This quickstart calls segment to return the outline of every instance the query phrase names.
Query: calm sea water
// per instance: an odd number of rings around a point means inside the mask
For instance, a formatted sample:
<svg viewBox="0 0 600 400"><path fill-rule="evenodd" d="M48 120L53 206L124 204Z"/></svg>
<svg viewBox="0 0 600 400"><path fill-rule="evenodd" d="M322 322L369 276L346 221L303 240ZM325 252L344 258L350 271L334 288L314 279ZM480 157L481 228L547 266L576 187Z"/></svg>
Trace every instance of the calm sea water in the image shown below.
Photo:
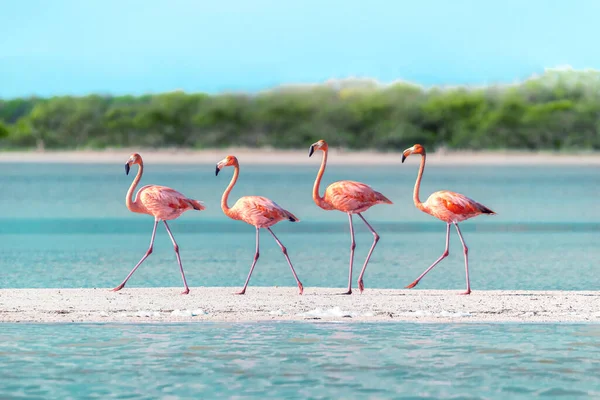
<svg viewBox="0 0 600 400"><path fill-rule="evenodd" d="M306 323L234 324L191 323L176 325L32 325L4 324L0 336L0 397L37 399L110 398L146 399L249 398L377 399L390 398L413 399L505 399L553 398L570 399L600 398L600 325L471 324L455 325L384 323L378 324L318 324Z"/></svg>
<svg viewBox="0 0 600 400"><path fill-rule="evenodd" d="M600 172L598 167L526 167L504 166L428 167L422 186L422 200L435 190L448 189L463 193L495 210L496 216L482 216L463 223L462 229L470 251L472 285L474 289L537 289L594 290L600 288L598 261L600 257ZM153 224L152 217L129 213L124 204L125 194L133 178L124 174L122 165L84 165L2 164L0 168L0 234L3 256L0 262L0 287L110 287L119 283L147 249ZM184 267L191 286L238 286L243 284L254 254L254 228L239 221L231 221L223 215L219 205L220 197L232 174L229 168L215 178L213 165L153 165L149 161L141 184L160 184L172 187L191 197L204 201L207 207L205 212L188 212L170 225L179 244ZM273 228L287 248L304 286L342 286L346 284L350 241L347 217L341 212L320 210L312 201L311 191L318 165L293 167L244 166L243 159L240 179L231 196L232 202L242 195L265 195L296 214L302 221L298 223L281 222ZM412 192L418 165L410 163L389 167L329 167L324 184L343 179L364 181L387 196L396 204L375 206L364 214L382 236L365 276L366 288L400 288L409 283L443 252L446 225L414 208ZM171 243L163 227L159 226L153 254L131 279L129 286L180 286L180 278ZM262 233L260 259L250 285L293 285L294 281L279 249L267 232ZM465 283L462 250L456 233L452 231L450 255L420 283L419 288L462 289ZM355 267L358 272L372 242L372 236L356 217L357 243Z"/></svg>
<svg viewBox="0 0 600 400"><path fill-rule="evenodd" d="M234 324L191 323L181 325L64 325L2 324L0 332L0 398L426 398L600 398L600 329L598 325L434 324L314 324L310 323ZM461 191L499 213L463 223L463 232L470 249L472 285L474 289L536 289L597 290L600 286L600 208L596 206L600 193L598 167L485 167L427 168L421 199L438 189ZM122 165L61 165L5 164L0 166L0 234L2 253L0 261L0 287L108 287L117 285L147 249L152 227L151 217L129 213L123 198L132 178L124 175ZM219 207L219 199L231 176L230 169L215 177L214 166L149 165L142 183L165 184L206 203L206 212L189 212L170 224L179 244L190 286L239 286L243 283L254 253L254 227L225 218ZM273 228L287 247L304 286L345 286L350 235L345 214L320 210L311 200L311 189L318 165L307 167L243 166L242 173L231 200L251 194L268 196L301 218L298 224L283 222ZM396 202L391 206L377 206L364 214L382 236L364 280L367 288L403 288L440 255L444 247L445 225L418 211L411 202L417 166L410 163L401 167L330 167L324 183L347 178L366 182ZM171 242L160 226L153 254L130 281L130 286L181 286ZM262 234L261 257L250 285L293 285L293 279L279 250L268 234ZM450 256L421 283L420 288L461 289L465 286L461 245L453 231ZM373 238L357 218L356 269L360 268Z"/></svg>

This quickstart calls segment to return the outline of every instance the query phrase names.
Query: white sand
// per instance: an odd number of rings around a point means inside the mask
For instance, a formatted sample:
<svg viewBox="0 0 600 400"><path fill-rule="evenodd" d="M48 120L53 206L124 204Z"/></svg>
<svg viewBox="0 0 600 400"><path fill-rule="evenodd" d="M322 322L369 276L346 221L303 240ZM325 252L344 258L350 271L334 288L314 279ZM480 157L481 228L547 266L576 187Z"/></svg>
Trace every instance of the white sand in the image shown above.
<svg viewBox="0 0 600 400"><path fill-rule="evenodd" d="M364 294L338 295L343 289L319 288L306 288L304 295L299 296L295 287L250 287L244 296L233 295L236 288L192 287L190 295L180 295L181 288L126 288L117 293L104 289L0 289L0 322L137 322L220 321L236 322L281 320L320 321L402 321L425 322L591 322L600 323L600 291L475 291L469 296L460 296L458 290L422 290L366 289Z"/></svg>
<svg viewBox="0 0 600 400"><path fill-rule="evenodd" d="M321 155L317 154L317 160L308 157L309 144L306 149L292 150L283 150L235 148L197 151L188 150L116 149L97 151L60 151L0 152L0 162L79 163L107 163L114 164L125 163L131 153L136 152L140 153L146 163L159 164L215 164L227 155L236 155L242 164L255 164L318 165ZM600 153L569 154L565 153L502 151L494 152L450 152L437 152L428 154L428 164L434 165L600 165ZM331 148L329 161L331 165L401 165L401 153L352 152ZM416 163L417 157L409 162Z"/></svg>

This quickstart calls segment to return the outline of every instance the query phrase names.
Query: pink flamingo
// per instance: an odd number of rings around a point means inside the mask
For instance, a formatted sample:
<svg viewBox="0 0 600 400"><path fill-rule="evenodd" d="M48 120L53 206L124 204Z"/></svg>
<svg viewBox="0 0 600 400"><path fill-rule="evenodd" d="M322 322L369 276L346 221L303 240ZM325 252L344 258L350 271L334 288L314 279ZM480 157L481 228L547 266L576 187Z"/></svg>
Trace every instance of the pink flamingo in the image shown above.
<svg viewBox="0 0 600 400"><path fill-rule="evenodd" d="M200 211L205 209L202 203L196 200L190 199L178 192L168 187L153 185L147 185L139 189L134 200L132 202L132 196L143 174L143 162L140 154L134 153L130 157L125 165L126 174L128 175L132 164L139 164L138 172L127 193L126 202L126 206L131 212L147 214L153 216L155 220L150 245L146 253L127 276L121 284L112 290L117 291L122 289L135 271L153 251L153 245L157 227L159 220L163 222L173 244L179 266L185 289L181 294L188 294L189 290L182 265L179 251L179 247L166 221L176 219L184 212L192 209Z"/></svg>
<svg viewBox="0 0 600 400"><path fill-rule="evenodd" d="M351 285L355 244L355 240L352 215L357 214L364 222L373 235L374 240L366 259L358 279L358 286L361 293L364 289L363 277L369 260L380 237L370 224L366 220L361 214L376 204L394 204L382 194L374 190L369 186L360 182L348 181L340 181L333 183L327 187L324 198L319 195L319 186L326 167L328 151L328 145L324 140L320 140L311 145L309 151L309 158L317 150L323 151L322 163L313 187L313 199L318 206L325 210L338 210L348 214L350 227L351 239L348 290L344 294L352 294L352 289Z"/></svg>
<svg viewBox="0 0 600 400"><path fill-rule="evenodd" d="M284 209L271 200L267 198L259 196L246 196L242 197L230 208L228 205L228 197L238 179L239 173L239 164L236 157L229 155L217 163L216 168L216 175L218 175L220 170L225 167L234 166L234 173L231 180L222 197L221 202L221 207L224 213L233 220L241 220L256 227L256 249L254 259L252 264L243 289L236 294L244 295L259 255L259 228L266 228L271 234L281 249L287 261L298 286L300 296L303 292L303 286L298 277L293 267L285 247L276 236L270 227L283 220L288 220L292 222L297 222L300 220L290 212Z"/></svg>
<svg viewBox="0 0 600 400"><path fill-rule="evenodd" d="M450 224L453 223L462 243L465 261L466 279L467 288L463 294L467 295L471 293L468 264L468 250L460 230L458 223L482 214L496 214L495 212L483 205L461 194L449 191L439 191L431 194L424 204L419 200L419 191L426 160L426 155L425 148L419 144L415 144L414 146L403 151L402 162L411 154L420 154L421 158L420 167L414 189L413 198L415 206L422 211L431 215L447 223L446 242L445 252L412 283L406 287L411 288L416 286L422 278L442 260L449 255L449 246Z"/></svg>

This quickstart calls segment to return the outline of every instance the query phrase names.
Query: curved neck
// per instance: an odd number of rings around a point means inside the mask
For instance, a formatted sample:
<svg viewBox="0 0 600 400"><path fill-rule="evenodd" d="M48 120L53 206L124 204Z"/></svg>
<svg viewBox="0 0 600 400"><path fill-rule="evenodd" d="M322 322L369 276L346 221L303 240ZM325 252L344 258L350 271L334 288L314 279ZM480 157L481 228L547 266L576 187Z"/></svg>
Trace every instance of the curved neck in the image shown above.
<svg viewBox="0 0 600 400"><path fill-rule="evenodd" d="M319 193L320 183L324 173L326 166L327 161L328 149L324 149L323 152L322 162L315 181L313 188L313 199L318 206L322 208L328 208L323 197L321 197Z"/></svg>
<svg viewBox="0 0 600 400"><path fill-rule="evenodd" d="M235 184L237 181L239 174L239 164L236 163L234 166L234 173L230 182L228 186L222 196L221 203L221 207L223 211L226 215L231 217L231 210L227 203L228 203L228 197Z"/></svg>
<svg viewBox="0 0 600 400"><path fill-rule="evenodd" d="M420 186L425 166L426 158L425 154L421 154L421 159L420 166L416 182L414 187L413 198L414 203L416 207L424 211L425 207L423 204L420 200L419 195Z"/></svg>
<svg viewBox="0 0 600 400"><path fill-rule="evenodd" d="M141 212L141 208L137 202L137 197L134 201L132 199L134 192L138 184L141 179L143 172L143 162L140 160L138 172L127 193L126 201L126 205L129 210L133 212Z"/></svg>

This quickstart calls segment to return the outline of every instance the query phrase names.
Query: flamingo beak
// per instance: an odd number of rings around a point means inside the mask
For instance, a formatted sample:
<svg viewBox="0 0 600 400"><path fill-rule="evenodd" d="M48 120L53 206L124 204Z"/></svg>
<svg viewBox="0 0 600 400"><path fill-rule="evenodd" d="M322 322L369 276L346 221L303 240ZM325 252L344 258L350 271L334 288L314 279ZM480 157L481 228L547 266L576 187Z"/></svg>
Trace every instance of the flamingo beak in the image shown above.
<svg viewBox="0 0 600 400"><path fill-rule="evenodd" d="M216 165L215 176L218 176L220 169L218 164Z"/></svg>
<svg viewBox="0 0 600 400"><path fill-rule="evenodd" d="M125 169L126 175L128 175L130 170L130 166L129 163L126 163L125 165Z"/></svg>
<svg viewBox="0 0 600 400"><path fill-rule="evenodd" d="M314 145L311 145L309 151L309 157L311 157L313 155L314 151Z"/></svg>
<svg viewBox="0 0 600 400"><path fill-rule="evenodd" d="M402 162L403 164L406 159L407 157L403 152L402 157Z"/></svg>

